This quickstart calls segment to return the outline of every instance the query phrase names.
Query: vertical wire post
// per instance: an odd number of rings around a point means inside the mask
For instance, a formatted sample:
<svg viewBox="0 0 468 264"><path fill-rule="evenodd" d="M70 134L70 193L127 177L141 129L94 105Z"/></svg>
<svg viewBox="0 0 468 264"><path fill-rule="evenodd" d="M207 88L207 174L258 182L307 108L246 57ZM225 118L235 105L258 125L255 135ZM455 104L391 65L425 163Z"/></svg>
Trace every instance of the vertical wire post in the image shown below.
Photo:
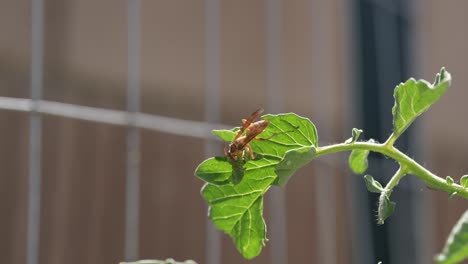
<svg viewBox="0 0 468 264"><path fill-rule="evenodd" d="M30 114L29 152L29 182L28 210L27 229L27 249L26 264L37 264L39 260L40 230L41 192L41 146L42 128L41 117L39 113L35 112L33 106L33 110ZM36 105L42 96L43 78L43 59L44 13L44 6L42 0L31 0L31 71L30 90L32 102Z"/></svg>
<svg viewBox="0 0 468 264"><path fill-rule="evenodd" d="M135 125L135 115L140 109L140 64L141 30L141 0L128 0L128 5L127 9L128 15L128 65L127 88L127 101L128 123L126 142L127 149L126 166L126 191L125 232L125 260L130 261L138 260L139 242L139 207L140 185L140 136L138 128Z"/></svg>
<svg viewBox="0 0 468 264"><path fill-rule="evenodd" d="M330 25L329 17L332 12L331 3L327 1L312 1L310 16L312 19L311 31L313 42L312 52L313 58L313 74L312 87L329 91L319 97L315 96L312 104L314 113L320 113L318 122L321 124L322 140L331 141L332 128L323 124L331 124L326 120L332 120L334 116L333 112L323 110L335 104L332 91L336 85L334 81L332 59L329 57L334 53L332 49L332 44L333 38L331 34L332 29L323 29L324 26ZM336 181L333 176L333 168L322 166L317 166L314 170L316 178L315 191L315 199L317 207L317 226L318 238L320 242L317 249L318 257L318 263L329 264L337 263L336 252L337 245L336 234L336 186L335 188ZM333 157L326 157L332 164L335 163Z"/></svg>
<svg viewBox="0 0 468 264"><path fill-rule="evenodd" d="M346 56L347 62L342 69L343 69L345 84L352 84L350 89L346 89L342 96L343 100L352 102L346 110L345 120L347 120L347 135L343 135L344 138L349 135L352 127L361 127L363 122L361 117L362 115L359 107L362 103L362 98L357 95L358 91L357 87L361 87L359 75L360 75L359 67L355 67L356 62L361 55L357 47L359 38L359 27L356 22L360 10L354 6L357 4L352 1L342 1L346 3L342 9L346 11L343 23L345 30L345 40L342 44L343 54L349 54ZM369 203L367 196L367 190L363 185L362 180L355 177L350 177L353 175L346 175L346 192L347 204L349 208L350 217L351 257L350 263L368 264L373 263L374 256L373 251L370 225L375 224L367 217L368 213L365 205Z"/></svg>
<svg viewBox="0 0 468 264"><path fill-rule="evenodd" d="M265 0L266 47L266 86L267 108L269 112L283 112L283 92L282 88L283 84L282 69L283 64L282 57L282 37L281 33L282 29L282 0ZM287 250L286 213L286 195L284 189L272 188L268 193L268 200L271 214L269 219L270 225L269 233L270 233L271 254L270 256L272 264L282 264L288 262Z"/></svg>
<svg viewBox="0 0 468 264"><path fill-rule="evenodd" d="M220 4L219 0L204 0L205 9L204 11L205 25L204 29L205 33L205 43L204 47L205 61L205 107L204 111L205 119L208 123L219 123L220 119ZM206 241L205 264L216 264L221 263L222 243L220 232L214 226L210 219L207 219L205 227L206 237ZM213 141L206 140L205 145L205 157L215 156L219 151L219 144Z"/></svg>

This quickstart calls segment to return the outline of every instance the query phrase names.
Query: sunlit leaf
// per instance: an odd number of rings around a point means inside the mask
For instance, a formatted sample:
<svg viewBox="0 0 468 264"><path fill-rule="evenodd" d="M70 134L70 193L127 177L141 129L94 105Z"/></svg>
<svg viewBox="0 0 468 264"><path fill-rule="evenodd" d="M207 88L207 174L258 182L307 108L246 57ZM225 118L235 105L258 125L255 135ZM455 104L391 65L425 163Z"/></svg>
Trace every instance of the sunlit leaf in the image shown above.
<svg viewBox="0 0 468 264"><path fill-rule="evenodd" d="M276 180L275 165L280 161L274 158L261 158L263 159L246 163L246 166L243 178L238 184L216 185L212 184L206 184L202 190L202 195L210 206L209 216L217 227L232 237L237 248L244 257L248 258L252 258L258 255L264 245L266 238L266 229L263 217L263 196L270 186Z"/></svg>
<svg viewBox="0 0 468 264"><path fill-rule="evenodd" d="M396 87L394 91L395 104L392 110L393 118L393 126L394 134L397 136L403 133L407 128L415 119L417 117L423 113L443 95L451 84L451 75L443 67L437 75L436 74L435 83L431 84L424 80L416 80L412 78Z"/></svg>
<svg viewBox="0 0 468 264"><path fill-rule="evenodd" d="M447 240L442 253L435 257L438 264L451 264L460 263L464 260L468 259L468 209L462 216L457 223L453 228Z"/></svg>
<svg viewBox="0 0 468 264"><path fill-rule="evenodd" d="M231 236L239 251L245 258L253 258L259 254L266 240L266 229L263 217L263 195L272 184L284 185L294 172L313 158L318 140L316 128L309 119L301 117L295 114L266 115L261 118L270 121L266 129L250 142L255 158L242 161L235 161L229 160L225 157L218 157L209 159L200 164L195 172L196 176L207 182L202 191L202 196L210 206L210 217L218 228ZM214 134L226 142L230 142L235 138L237 127L232 130L213 130Z"/></svg>

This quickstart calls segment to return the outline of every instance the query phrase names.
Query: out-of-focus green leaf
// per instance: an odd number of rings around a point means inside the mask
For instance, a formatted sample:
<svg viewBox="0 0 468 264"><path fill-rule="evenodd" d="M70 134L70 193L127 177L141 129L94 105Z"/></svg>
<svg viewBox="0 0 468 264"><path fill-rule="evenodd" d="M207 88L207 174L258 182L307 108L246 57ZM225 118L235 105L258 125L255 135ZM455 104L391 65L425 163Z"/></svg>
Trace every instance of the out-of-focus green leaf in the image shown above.
<svg viewBox="0 0 468 264"><path fill-rule="evenodd" d="M446 176L446 183L449 185L453 185L454 181L452 177L448 176Z"/></svg>
<svg viewBox="0 0 468 264"><path fill-rule="evenodd" d="M416 80L412 78L396 87L394 91L395 104L392 110L393 118L393 125L394 135L398 136L402 134L415 119L417 117L423 113L443 95L451 84L451 75L443 67L437 75L436 74L435 82L432 84L424 80Z"/></svg>
<svg viewBox="0 0 468 264"><path fill-rule="evenodd" d="M468 209L462 216L453 228L449 235L443 250L442 253L436 256L436 260L438 264L453 264L460 263L464 260L468 259Z"/></svg>
<svg viewBox="0 0 468 264"><path fill-rule="evenodd" d="M468 188L468 175L465 175L460 178L460 183L464 188Z"/></svg>

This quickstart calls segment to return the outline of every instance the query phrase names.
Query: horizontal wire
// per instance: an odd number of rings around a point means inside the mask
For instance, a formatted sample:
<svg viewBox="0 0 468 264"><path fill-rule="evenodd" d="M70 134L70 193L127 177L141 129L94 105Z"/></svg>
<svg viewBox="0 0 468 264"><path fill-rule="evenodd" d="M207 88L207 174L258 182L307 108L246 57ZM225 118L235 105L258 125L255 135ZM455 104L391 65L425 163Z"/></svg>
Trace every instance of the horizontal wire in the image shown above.
<svg viewBox="0 0 468 264"><path fill-rule="evenodd" d="M0 97L0 109L24 112L34 112L48 115L64 117L100 123L122 126L129 126L182 136L211 140L217 139L210 131L214 129L232 129L232 125L210 123L206 122L180 119L138 112L134 113L119 110L115 110L92 107L42 100L35 100L20 98L4 97ZM330 167L337 167L336 163L332 162L328 159L322 157L317 161L322 165Z"/></svg>
<svg viewBox="0 0 468 264"><path fill-rule="evenodd" d="M34 101L30 99L4 97L0 97L0 109L27 112L35 112L48 115L58 116L94 122L123 126L130 126L183 136L205 139L215 139L210 130L217 129L228 129L233 127L223 124L214 124L205 122L179 119L150 114L141 113L141 112L132 113L125 111L106 109L42 100Z"/></svg>

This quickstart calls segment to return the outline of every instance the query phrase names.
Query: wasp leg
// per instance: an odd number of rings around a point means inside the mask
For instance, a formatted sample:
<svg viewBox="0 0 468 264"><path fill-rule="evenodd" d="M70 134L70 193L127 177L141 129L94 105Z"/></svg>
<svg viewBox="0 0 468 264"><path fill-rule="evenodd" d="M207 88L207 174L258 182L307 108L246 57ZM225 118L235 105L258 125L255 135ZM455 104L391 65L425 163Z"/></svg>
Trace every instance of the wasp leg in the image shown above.
<svg viewBox="0 0 468 264"><path fill-rule="evenodd" d="M251 146L249 145L251 144L246 144L245 149L246 147L249 152L251 159L255 159L255 155L254 154Z"/></svg>

